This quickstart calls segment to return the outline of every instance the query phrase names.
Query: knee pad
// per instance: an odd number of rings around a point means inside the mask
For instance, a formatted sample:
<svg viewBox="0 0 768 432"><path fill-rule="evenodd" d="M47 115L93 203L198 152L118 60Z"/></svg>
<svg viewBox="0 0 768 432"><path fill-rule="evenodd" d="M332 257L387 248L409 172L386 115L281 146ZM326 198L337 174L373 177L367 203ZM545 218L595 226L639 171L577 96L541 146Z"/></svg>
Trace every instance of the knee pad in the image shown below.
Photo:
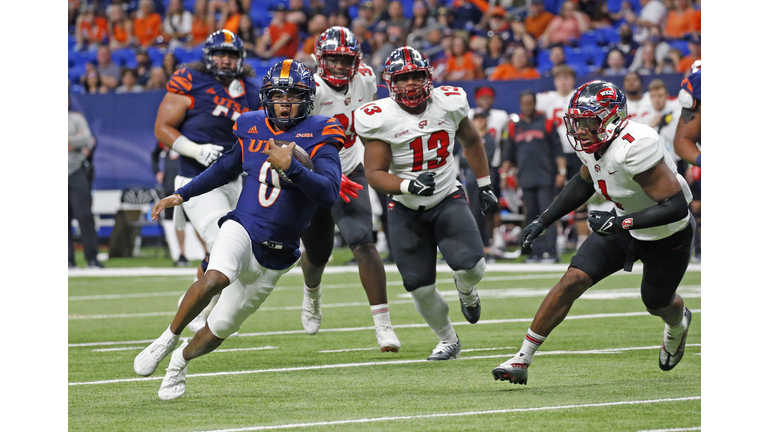
<svg viewBox="0 0 768 432"><path fill-rule="evenodd" d="M240 326L232 321L224 319L218 319L212 320L209 318L207 322L210 330L217 337L224 340L239 330Z"/></svg>
<svg viewBox="0 0 768 432"><path fill-rule="evenodd" d="M435 283L417 288L411 292L416 308L425 319L430 316L447 314L449 310L448 304L440 293L436 288Z"/></svg>
<svg viewBox="0 0 768 432"><path fill-rule="evenodd" d="M456 277L460 286L467 289L472 287L479 283L483 276L486 266L485 259L482 258L470 269L453 271Z"/></svg>

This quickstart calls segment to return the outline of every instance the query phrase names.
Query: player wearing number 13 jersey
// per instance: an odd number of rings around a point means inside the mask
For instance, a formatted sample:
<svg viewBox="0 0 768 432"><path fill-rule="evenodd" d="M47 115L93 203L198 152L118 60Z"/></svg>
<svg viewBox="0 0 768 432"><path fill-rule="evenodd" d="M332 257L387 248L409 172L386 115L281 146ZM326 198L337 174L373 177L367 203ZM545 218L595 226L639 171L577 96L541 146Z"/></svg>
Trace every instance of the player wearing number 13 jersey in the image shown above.
<svg viewBox="0 0 768 432"><path fill-rule="evenodd" d="M441 341L427 360L445 360L458 357L461 347L448 315L448 305L436 287L436 251L438 247L448 265L452 268L464 316L472 324L480 318L480 300L475 286L481 279L485 271L484 249L478 228L469 209L465 193L456 178L453 163L453 150L456 137L460 141L467 159L477 178L480 189L481 206L484 213L495 209L497 200L491 189L488 161L482 140L467 116L469 108L465 91L457 87L432 88L432 67L421 51L405 46L393 51L386 62L383 75L390 91L390 97L364 105L354 112L355 131L363 139L366 178L373 188L393 196L388 208L388 220L392 251L405 287L412 295L416 308Z"/></svg>
<svg viewBox="0 0 768 432"><path fill-rule="evenodd" d="M550 333L566 316L574 301L595 283L620 270L631 271L634 262L639 259L644 265L641 287L641 298L648 312L665 322L663 341L659 356L659 367L665 371L672 369L682 359L692 315L676 290L688 266L693 235L688 207L692 195L686 182L678 173L672 157L660 142L658 134L648 126L627 119L626 95L614 84L603 81L591 81L579 87L570 101L565 121L568 136L571 144L584 164L579 174L569 181L555 200L540 216L522 231L524 249L550 225L585 202L597 191L616 206L613 211L591 211L588 222L593 231L572 259L568 270L543 301L524 339L521 350L515 356L493 369L494 378L521 384L527 384L528 368L536 351Z"/></svg>
<svg viewBox="0 0 768 432"><path fill-rule="evenodd" d="M346 136L344 145L339 152L342 169L342 176L340 197L331 209L318 208L313 216L309 230L302 238L305 249L301 261L305 284L301 319L306 332L312 335L318 333L321 322L321 281L325 266L333 252L335 225L349 246L358 265L361 282L368 298L374 322L377 341L382 352L398 352L400 343L391 325L386 290L386 276L382 260L375 246L372 225L372 209L362 162L363 147L354 131L354 110L376 98L376 78L371 68L361 63L362 53L357 37L346 27L334 26L322 33L316 41L314 57L318 66L314 76L317 84L317 93L313 113L335 118L340 122Z"/></svg>

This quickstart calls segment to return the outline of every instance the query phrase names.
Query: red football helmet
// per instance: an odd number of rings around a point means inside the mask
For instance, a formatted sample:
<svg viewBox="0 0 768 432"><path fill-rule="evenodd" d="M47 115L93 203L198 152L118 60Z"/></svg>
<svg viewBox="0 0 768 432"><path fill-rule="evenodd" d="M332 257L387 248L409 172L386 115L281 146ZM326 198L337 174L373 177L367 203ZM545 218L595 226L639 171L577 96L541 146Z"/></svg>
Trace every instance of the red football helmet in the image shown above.
<svg viewBox="0 0 768 432"><path fill-rule="evenodd" d="M390 92L390 96L396 101L408 107L412 108L416 107L431 96L433 85L432 77L433 71L432 67L427 57L418 50L409 46L404 46L394 50L387 59L382 76L388 87ZM414 72L423 71L425 75L425 81L420 87L398 88L395 84L395 78L397 75Z"/></svg>
<svg viewBox="0 0 768 432"><path fill-rule="evenodd" d="M360 45L357 38L348 28L340 26L335 26L328 29L319 36L315 45L315 52L314 56L318 66L318 75L334 87L342 87L346 85L353 79L356 74L362 58L362 53ZM344 56L349 58L348 65L335 62L329 65L329 55L340 56Z"/></svg>
<svg viewBox="0 0 768 432"><path fill-rule="evenodd" d="M570 101L568 110L564 117L568 138L571 145L576 151L582 151L591 154L612 141L627 124L627 114L626 97L622 90L610 82L596 80L587 83L578 88ZM597 141L589 143L585 142L593 139L592 135L597 136Z"/></svg>

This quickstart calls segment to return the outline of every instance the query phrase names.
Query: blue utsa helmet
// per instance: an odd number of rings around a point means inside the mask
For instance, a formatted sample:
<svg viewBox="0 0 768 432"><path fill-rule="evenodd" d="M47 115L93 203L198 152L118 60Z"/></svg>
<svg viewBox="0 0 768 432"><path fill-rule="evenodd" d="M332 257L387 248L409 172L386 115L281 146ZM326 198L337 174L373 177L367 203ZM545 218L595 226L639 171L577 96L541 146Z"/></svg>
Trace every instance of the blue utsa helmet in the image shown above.
<svg viewBox="0 0 768 432"><path fill-rule="evenodd" d="M314 56L318 66L318 75L334 87L342 87L350 82L356 74L362 58L362 50L357 38L348 28L341 26L334 26L323 32L318 38L315 45L315 51ZM339 56L338 61L329 63L329 56ZM342 63L341 59L346 57L346 61Z"/></svg>
<svg viewBox="0 0 768 432"><path fill-rule="evenodd" d="M225 80L230 80L242 73L245 55L244 45L241 39L235 34L229 30L218 30L211 34L206 40L202 48L203 56L203 62L207 71L216 77ZM231 70L223 69L219 69L215 64L213 60L213 54L223 51L232 52L236 54L238 58L235 68Z"/></svg>
<svg viewBox="0 0 768 432"><path fill-rule="evenodd" d="M612 141L627 124L627 99L622 90L612 83L595 79L583 85L576 90L569 103L567 112L564 116L568 139L572 147L577 151L583 151L590 154ZM591 135L597 136L597 141L593 142Z"/></svg>
<svg viewBox="0 0 768 432"><path fill-rule="evenodd" d="M681 88L678 95L678 101L684 109L695 110L701 103L701 63L698 59L693 65L690 74L684 78L681 84Z"/></svg>
<svg viewBox="0 0 768 432"><path fill-rule="evenodd" d="M265 108L267 117L276 125L284 129L290 129L309 117L313 109L316 92L316 83L310 70L301 62L289 58L273 65L266 73L263 78L260 93L261 102ZM295 116L291 116L293 105L299 105L298 111ZM276 112L275 104L281 105L281 112ZM286 114L284 106L290 106Z"/></svg>
<svg viewBox="0 0 768 432"><path fill-rule="evenodd" d="M410 108L416 107L431 96L433 85L432 77L433 69L427 57L418 50L409 46L404 46L396 49L390 54L385 64L382 76L388 87L390 92L390 96L396 101ZM398 88L395 84L396 76L412 72L423 72L425 76L425 80L421 87L406 88L402 87Z"/></svg>

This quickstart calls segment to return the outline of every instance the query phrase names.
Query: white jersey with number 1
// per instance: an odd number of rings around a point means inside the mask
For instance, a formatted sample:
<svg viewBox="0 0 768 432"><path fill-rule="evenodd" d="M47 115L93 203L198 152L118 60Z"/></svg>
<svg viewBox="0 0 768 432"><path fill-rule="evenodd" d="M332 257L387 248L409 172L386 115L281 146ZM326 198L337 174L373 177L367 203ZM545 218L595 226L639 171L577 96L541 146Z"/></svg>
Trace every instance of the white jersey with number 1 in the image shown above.
<svg viewBox="0 0 768 432"><path fill-rule="evenodd" d="M460 123L468 115L469 107L465 91L458 87L445 86L434 89L424 112L418 115L413 115L406 112L391 98L383 98L363 106L355 112L355 130L360 136L370 140L380 140L390 144L392 155L390 173L402 178L414 180L424 172L434 172L436 185L434 194L428 197L406 194L392 196L393 200L398 201L410 209L432 208L452 193L456 192L459 185L454 168L453 152L456 133Z"/></svg>
<svg viewBox="0 0 768 432"><path fill-rule="evenodd" d="M354 130L353 114L356 109L363 105L372 101L376 98L376 77L371 68L361 63L354 79L350 82L346 92L342 93L338 92L328 85L318 74L314 74L317 85L317 91L312 115L318 114L336 118L345 130L346 140L344 148L340 150L339 155L341 162L342 173L348 174L356 168L363 161L363 147Z"/></svg>

